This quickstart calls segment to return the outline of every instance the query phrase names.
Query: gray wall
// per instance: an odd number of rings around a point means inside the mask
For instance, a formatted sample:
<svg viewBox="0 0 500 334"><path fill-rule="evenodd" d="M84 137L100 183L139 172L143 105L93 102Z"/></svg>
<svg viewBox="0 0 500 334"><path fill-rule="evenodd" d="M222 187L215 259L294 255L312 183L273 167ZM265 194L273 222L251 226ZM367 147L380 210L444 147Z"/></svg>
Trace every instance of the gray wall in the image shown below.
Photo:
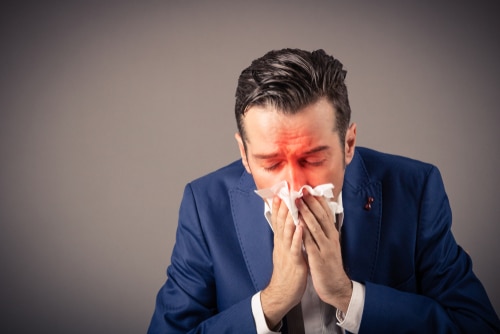
<svg viewBox="0 0 500 334"><path fill-rule="evenodd" d="M441 169L454 213L454 231L457 241L468 251L496 309L500 311L499 267L500 165L497 97L500 86L500 28L495 1L443 5L402 2L357 5L331 1L211 1L209 5L192 1L127 3L97 2L0 5L0 295L0 331L12 333L38 332L55 333L140 333L146 330L154 305L155 294L163 282L174 240L178 207L185 183L239 157L234 139L233 98L237 76L252 60L269 50L285 47L322 48L340 58L346 67L354 120L358 125L359 145L408 156L436 164Z"/></svg>

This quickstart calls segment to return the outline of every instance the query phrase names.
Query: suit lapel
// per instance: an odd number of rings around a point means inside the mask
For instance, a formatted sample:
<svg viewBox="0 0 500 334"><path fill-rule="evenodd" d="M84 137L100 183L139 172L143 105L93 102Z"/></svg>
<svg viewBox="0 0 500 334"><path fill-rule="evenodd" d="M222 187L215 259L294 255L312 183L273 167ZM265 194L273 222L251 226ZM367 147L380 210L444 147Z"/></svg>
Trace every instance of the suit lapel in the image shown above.
<svg viewBox="0 0 500 334"><path fill-rule="evenodd" d="M272 264L273 234L264 216L264 202L254 193L255 185L252 177L245 171L240 180L238 187L230 190L231 206L234 223L248 271L252 279L256 291L260 291L266 287L272 273Z"/></svg>
<svg viewBox="0 0 500 334"><path fill-rule="evenodd" d="M346 271L351 279L362 282L373 279L375 269L377 260L380 234L382 211L382 187L380 182L370 180L363 161L357 150L353 160L346 170L345 179L342 194L345 213L345 217L342 229L341 240L344 265ZM369 198L373 199L369 207L364 207L370 202Z"/></svg>

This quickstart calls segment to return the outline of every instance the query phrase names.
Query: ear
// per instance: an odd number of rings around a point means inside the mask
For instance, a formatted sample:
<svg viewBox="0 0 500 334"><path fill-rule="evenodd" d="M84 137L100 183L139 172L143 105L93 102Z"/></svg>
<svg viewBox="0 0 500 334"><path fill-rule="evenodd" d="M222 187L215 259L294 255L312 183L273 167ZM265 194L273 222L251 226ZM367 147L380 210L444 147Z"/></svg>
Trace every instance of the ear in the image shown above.
<svg viewBox="0 0 500 334"><path fill-rule="evenodd" d="M241 136L238 132L235 134L235 138L238 144L239 149L243 165L248 173L251 174L251 171L249 166L246 152L242 137Z"/></svg>
<svg viewBox="0 0 500 334"><path fill-rule="evenodd" d="M348 129L346 133L345 142L344 149L345 147L345 160L347 166L352 160L354 155L356 140L357 128L355 123L352 123Z"/></svg>

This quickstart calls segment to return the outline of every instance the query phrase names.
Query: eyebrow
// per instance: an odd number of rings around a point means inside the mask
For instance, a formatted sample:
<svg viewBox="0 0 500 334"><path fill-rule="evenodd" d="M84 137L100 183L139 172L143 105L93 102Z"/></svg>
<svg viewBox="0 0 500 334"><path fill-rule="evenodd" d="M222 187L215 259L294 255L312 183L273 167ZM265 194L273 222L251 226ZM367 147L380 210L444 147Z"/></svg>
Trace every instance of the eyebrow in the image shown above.
<svg viewBox="0 0 500 334"><path fill-rule="evenodd" d="M324 145L323 146L319 146L310 150L305 152L304 155L308 155L324 151L330 148L328 147L330 146Z"/></svg>
<svg viewBox="0 0 500 334"><path fill-rule="evenodd" d="M261 160L271 159L276 157L280 154L276 153L273 153L269 154L252 154L253 157L257 159L263 159Z"/></svg>
<svg viewBox="0 0 500 334"><path fill-rule="evenodd" d="M280 155L278 154L280 153L271 153L269 154L252 154L253 157L257 159L261 159L264 160L268 159L272 159ZM329 146L325 145L321 145L323 146L319 146L312 149L303 153L302 155L309 155L323 151L329 149Z"/></svg>

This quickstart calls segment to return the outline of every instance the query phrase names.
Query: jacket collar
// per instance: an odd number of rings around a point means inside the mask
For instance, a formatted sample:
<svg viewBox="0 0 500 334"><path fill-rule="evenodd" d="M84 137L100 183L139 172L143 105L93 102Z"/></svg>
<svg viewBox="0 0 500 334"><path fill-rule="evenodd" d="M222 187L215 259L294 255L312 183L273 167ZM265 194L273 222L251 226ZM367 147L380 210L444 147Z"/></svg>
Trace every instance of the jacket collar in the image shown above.
<svg viewBox="0 0 500 334"><path fill-rule="evenodd" d="M362 155L362 150L357 149L352 162L347 166L344 180L343 191L343 200L345 215L341 236L342 254L345 269L350 278L359 282L363 282L373 279L377 261L382 217L382 185L380 181L371 179Z"/></svg>
<svg viewBox="0 0 500 334"><path fill-rule="evenodd" d="M267 285L272 273L272 267L273 233L264 215L264 202L254 191L256 187L251 175L244 170L237 186L230 190L231 207L233 219L235 226L241 249L245 259L247 269L252 279L255 291L263 290Z"/></svg>

